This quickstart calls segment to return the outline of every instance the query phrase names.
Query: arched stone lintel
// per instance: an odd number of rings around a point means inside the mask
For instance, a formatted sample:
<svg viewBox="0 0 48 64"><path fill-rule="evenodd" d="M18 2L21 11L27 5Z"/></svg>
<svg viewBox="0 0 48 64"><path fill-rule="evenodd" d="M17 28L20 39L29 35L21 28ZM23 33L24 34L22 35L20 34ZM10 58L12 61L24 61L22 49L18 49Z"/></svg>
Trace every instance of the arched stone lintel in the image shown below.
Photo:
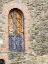
<svg viewBox="0 0 48 64"><path fill-rule="evenodd" d="M14 8L18 8L19 9L23 12L25 20L26 19L32 18L31 17L31 16L28 10L27 9L27 8L24 4L14 1L10 2L8 2L8 3L4 5L2 15L3 17L7 18L10 10Z"/></svg>

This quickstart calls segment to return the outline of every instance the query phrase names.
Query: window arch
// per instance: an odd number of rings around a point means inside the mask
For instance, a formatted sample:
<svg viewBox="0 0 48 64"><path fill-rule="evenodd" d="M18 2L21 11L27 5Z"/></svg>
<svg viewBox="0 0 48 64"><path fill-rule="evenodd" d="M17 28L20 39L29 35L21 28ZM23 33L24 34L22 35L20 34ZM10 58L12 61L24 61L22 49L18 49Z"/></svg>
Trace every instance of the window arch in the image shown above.
<svg viewBox="0 0 48 64"><path fill-rule="evenodd" d="M20 9L14 8L15 9L11 9L8 16L8 24L9 36L9 48L11 51L15 51L20 52L24 51L24 19L23 21L24 17L22 11Z"/></svg>
<svg viewBox="0 0 48 64"><path fill-rule="evenodd" d="M9 36L9 30L8 30L8 21L9 19L8 19L8 16L11 9L13 9L16 8L17 9L18 8L18 10L21 10L21 12L23 12L23 18L24 18L24 43L23 44L25 44L25 47L23 46L24 48L23 49L25 48L25 51L26 53L29 53L31 50L28 48L30 44L30 42L28 41L28 38L29 38L29 33L28 33L28 30L29 30L28 24L31 18L31 15L26 6L24 6L24 4L20 3L19 2L13 1L12 2L8 2L7 4L4 5L4 7L3 6L2 17L3 17L3 19L5 19L6 23L5 25L6 25L6 27L7 28L6 31L4 35L5 35L6 38L4 42L7 46L5 51L7 50L7 51L10 51L10 50L8 50L10 45L9 45L9 37L8 36ZM6 40L6 39L8 39ZM7 44L6 44L7 43Z"/></svg>

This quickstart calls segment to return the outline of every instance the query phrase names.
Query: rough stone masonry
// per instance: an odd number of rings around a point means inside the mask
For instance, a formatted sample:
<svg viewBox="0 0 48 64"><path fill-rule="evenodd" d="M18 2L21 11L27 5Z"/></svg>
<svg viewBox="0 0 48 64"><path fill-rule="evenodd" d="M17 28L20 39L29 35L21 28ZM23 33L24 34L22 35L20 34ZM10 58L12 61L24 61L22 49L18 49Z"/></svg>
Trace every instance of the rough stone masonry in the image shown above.
<svg viewBox="0 0 48 64"><path fill-rule="evenodd" d="M0 59L5 59L5 64L48 64L48 0L0 0L0 44L1 42L0 47ZM2 17L2 13L4 5L10 2L12 2L13 1L18 2L24 4L27 8L30 13L31 17L31 19L28 19L28 22L26 22L30 24L28 25L29 29L28 31L29 35L28 42L30 42L30 46L28 48L32 51L29 53L16 53L18 52L14 53L15 52L11 53L10 51L10 53L5 49L7 48L8 50L7 42L6 44L2 43L5 42L5 38L7 41L7 37L6 39L5 34L7 27L6 26L8 25L4 25L7 23L3 16ZM2 52L5 50L7 52Z"/></svg>

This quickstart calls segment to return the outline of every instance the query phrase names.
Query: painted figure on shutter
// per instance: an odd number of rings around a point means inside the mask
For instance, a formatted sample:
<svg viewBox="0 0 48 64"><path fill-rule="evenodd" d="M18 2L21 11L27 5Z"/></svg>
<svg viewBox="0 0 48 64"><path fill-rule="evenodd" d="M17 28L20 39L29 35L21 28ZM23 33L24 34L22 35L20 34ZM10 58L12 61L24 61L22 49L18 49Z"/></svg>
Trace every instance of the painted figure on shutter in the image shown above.
<svg viewBox="0 0 48 64"><path fill-rule="evenodd" d="M24 28L23 30L24 26L23 17L23 13L18 9L12 9L9 13L8 21L9 25L8 24L9 28L9 47L10 51L12 51L23 52L24 50Z"/></svg>

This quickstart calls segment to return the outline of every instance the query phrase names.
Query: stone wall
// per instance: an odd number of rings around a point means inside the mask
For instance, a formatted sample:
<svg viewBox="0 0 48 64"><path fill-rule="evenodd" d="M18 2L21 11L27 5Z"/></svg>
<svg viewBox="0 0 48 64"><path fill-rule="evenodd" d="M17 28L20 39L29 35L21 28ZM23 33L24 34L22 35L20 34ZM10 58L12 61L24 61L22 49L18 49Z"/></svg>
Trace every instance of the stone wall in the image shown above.
<svg viewBox="0 0 48 64"><path fill-rule="evenodd" d="M31 1L29 2L33 2L29 4L28 7L28 8L32 15L32 18L30 24L31 22L30 27L30 39L32 47L30 48L38 55L43 55L48 53L48 7L47 3L48 1L46 0L35 0L37 1L33 0L35 1ZM31 8L30 9L30 7L31 7Z"/></svg>
<svg viewBox="0 0 48 64"><path fill-rule="evenodd" d="M0 0L0 40L5 42L5 40L6 39L5 36L6 29L4 25L6 24L5 19L3 19L2 14L2 12L4 4L5 4L12 1L16 1L24 4L28 9L31 15L31 19L28 19L30 31L29 29L28 32L30 35L28 39L28 40L30 43L29 50L30 48L31 52L27 54L28 53L10 53L12 52L8 53L8 52L3 53L3 51L1 52L0 50L0 58L3 58L4 60L4 55L6 60L7 58L6 63L6 64L10 64L8 63L13 64L48 64L48 0ZM6 47L5 43L3 44L1 44L1 50L3 50L3 49L7 51L6 48ZM1 55L2 53L2 57Z"/></svg>

